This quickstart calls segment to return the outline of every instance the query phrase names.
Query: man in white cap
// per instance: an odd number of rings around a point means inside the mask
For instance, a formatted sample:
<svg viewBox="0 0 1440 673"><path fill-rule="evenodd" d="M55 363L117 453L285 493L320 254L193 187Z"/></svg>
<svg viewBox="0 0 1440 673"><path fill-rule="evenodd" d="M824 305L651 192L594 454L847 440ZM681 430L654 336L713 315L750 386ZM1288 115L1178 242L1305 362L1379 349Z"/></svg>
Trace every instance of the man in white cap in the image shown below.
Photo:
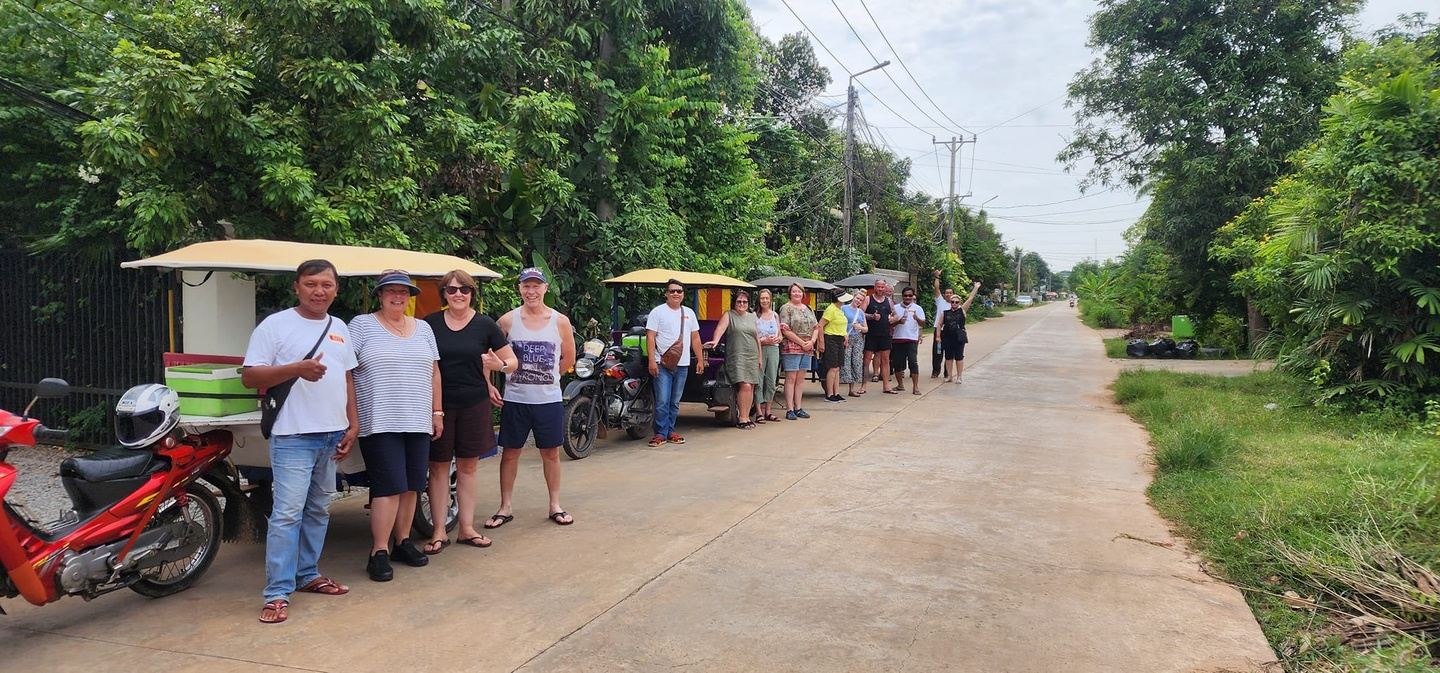
<svg viewBox="0 0 1440 673"><path fill-rule="evenodd" d="M549 496L549 519L558 525L569 526L575 519L561 508L559 500L560 476L559 450L564 438L564 413L560 374L574 365L577 356L573 329L569 318L544 304L549 281L539 268L523 269L519 276L519 289L522 305L501 317L497 323L508 340L518 361L513 371L507 371L508 365L492 352L483 355L486 369L504 372L506 377L498 442L502 449L500 472L501 501L498 510L483 524L486 529L499 528L514 519L511 500L521 452L532 432L539 451Z"/></svg>

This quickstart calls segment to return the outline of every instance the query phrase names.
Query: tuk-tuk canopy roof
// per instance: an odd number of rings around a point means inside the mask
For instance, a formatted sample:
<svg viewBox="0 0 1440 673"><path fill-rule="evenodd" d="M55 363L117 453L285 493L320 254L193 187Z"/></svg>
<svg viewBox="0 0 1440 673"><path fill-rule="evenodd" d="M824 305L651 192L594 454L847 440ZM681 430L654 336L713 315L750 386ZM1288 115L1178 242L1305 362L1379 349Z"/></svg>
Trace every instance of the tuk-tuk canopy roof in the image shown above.
<svg viewBox="0 0 1440 673"><path fill-rule="evenodd" d="M630 285L663 286L671 279L677 280L689 287L724 287L751 288L755 286L748 282L722 275L652 268L635 271L602 281L607 285Z"/></svg>
<svg viewBox="0 0 1440 673"><path fill-rule="evenodd" d="M803 289L814 291L832 291L837 289L836 285L820 280L789 276L770 276L763 278L755 279L750 282L757 287L774 288L787 288L792 284L798 283Z"/></svg>
<svg viewBox="0 0 1440 673"><path fill-rule="evenodd" d="M221 240L198 243L153 257L120 264L125 268L151 267L182 270L276 273L293 272L302 262L313 259L324 259L333 263L341 276L378 276L383 270L400 269L415 277L438 277L457 269L465 271L477 279L497 279L501 275L478 263L451 255L395 249L252 239L248 240Z"/></svg>

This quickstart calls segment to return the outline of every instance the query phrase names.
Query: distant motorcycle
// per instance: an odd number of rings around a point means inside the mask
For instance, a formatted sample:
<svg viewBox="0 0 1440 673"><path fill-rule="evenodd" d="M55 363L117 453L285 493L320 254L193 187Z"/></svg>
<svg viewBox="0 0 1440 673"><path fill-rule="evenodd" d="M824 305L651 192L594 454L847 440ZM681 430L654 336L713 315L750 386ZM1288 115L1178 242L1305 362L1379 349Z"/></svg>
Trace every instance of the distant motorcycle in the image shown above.
<svg viewBox="0 0 1440 673"><path fill-rule="evenodd" d="M648 372L646 359L640 348L619 345L607 346L600 339L591 339L582 346L583 353L576 361L573 380L564 389L564 450L571 459L582 459L589 455L602 429L623 429L630 439L639 439L651 432L654 416L653 382Z"/></svg>
<svg viewBox="0 0 1440 673"><path fill-rule="evenodd" d="M1069 307L1074 308L1076 305L1076 301L1073 297L1068 301Z"/></svg>

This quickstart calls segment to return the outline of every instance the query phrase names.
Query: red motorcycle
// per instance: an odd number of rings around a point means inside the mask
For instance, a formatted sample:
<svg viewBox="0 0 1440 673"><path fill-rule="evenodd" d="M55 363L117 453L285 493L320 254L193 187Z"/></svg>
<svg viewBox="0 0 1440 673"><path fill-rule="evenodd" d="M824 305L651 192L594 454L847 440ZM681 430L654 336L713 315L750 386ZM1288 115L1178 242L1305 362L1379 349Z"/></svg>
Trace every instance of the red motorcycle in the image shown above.
<svg viewBox="0 0 1440 673"><path fill-rule="evenodd" d="M66 458L60 465L60 477L74 508L52 524L38 525L5 501L0 526L0 597L11 598L19 595L38 607L70 594L89 599L124 587L151 598L173 594L192 586L212 563L221 540L224 513L214 491L230 498L242 495L225 460L231 449L230 434L222 431L177 439L173 418L178 418L178 400L169 408L138 413L133 403L125 413L117 413L117 429L145 424L148 434L124 447L107 449L85 457ZM0 501L16 481L17 469L5 461L12 448L65 440L65 431L45 427L28 415L36 400L68 395L68 383L58 379L45 379L37 386L36 396L19 416L0 409ZM138 386L131 391L149 388L175 394L162 386ZM116 410L120 412L132 394L128 393Z"/></svg>

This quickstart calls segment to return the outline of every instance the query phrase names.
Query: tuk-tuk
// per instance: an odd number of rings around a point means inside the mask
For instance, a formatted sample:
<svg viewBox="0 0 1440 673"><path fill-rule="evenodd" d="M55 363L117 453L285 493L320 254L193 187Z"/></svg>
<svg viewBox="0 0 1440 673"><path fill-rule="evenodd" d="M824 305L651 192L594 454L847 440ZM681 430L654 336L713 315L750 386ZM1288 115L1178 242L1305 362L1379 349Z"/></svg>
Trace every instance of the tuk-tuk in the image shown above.
<svg viewBox="0 0 1440 673"><path fill-rule="evenodd" d="M169 350L162 359L168 375L205 377L219 365L237 369L242 364L249 338L258 322L254 281L248 275L293 273L303 260L326 259L333 263L341 277L369 277L391 268L405 269L425 291L413 298L409 313L420 317L444 307L435 288L439 277L458 268L480 281L500 278L499 274L480 264L454 256L397 249L258 240L222 240L199 243L153 257L120 264L125 268L156 268L176 272L181 289L181 337L177 345L174 295L170 297ZM208 402L232 402L249 408L239 413L207 415L184 412L186 393L181 390L182 410L180 425L184 432L196 434L217 430L229 430L235 443L229 460L251 484L261 486L250 497L267 499L271 480L268 441L261 435L258 401L247 403L243 395L200 393L193 396ZM366 486L364 461L357 449L338 465L342 484ZM433 532L427 494L421 493L414 524L422 536ZM457 522L453 464L451 470L451 506L444 527L451 530ZM240 397L236 400L215 400L216 397Z"/></svg>
<svg viewBox="0 0 1440 673"><path fill-rule="evenodd" d="M602 282L612 290L611 335L616 344L630 343L646 349L644 326L649 307L626 320L622 316L622 307L628 303L638 306L652 306L660 304L660 298L648 304L635 304L635 293L652 288L663 288L671 278L683 283L688 291L684 303L696 313L701 343L710 341L721 316L730 308L730 300L735 290L755 288L751 283L723 275L653 268L634 271ZM734 408L734 390L724 371L724 344L717 344L716 348L691 357L705 357L706 368L703 375L688 377L681 398L683 403L704 403L717 419L732 425L738 417L738 410Z"/></svg>

